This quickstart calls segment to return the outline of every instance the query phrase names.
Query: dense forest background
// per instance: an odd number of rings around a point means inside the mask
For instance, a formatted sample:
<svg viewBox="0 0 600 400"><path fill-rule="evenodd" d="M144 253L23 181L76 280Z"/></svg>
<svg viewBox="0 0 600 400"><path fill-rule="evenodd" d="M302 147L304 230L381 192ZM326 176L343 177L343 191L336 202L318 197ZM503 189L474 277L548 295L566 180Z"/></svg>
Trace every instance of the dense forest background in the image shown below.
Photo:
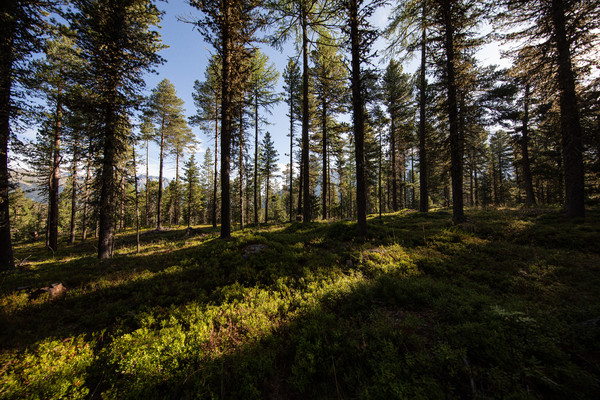
<svg viewBox="0 0 600 400"><path fill-rule="evenodd" d="M194 87L195 116L185 119L182 102L169 79L164 79L143 98L144 74L161 63L160 12L152 1L10 1L3 6L2 57L2 205L1 220L3 269L12 267L11 238L18 241L42 235L50 249L56 250L59 233L69 235L71 242L97 236L100 258L110 257L115 232L133 226L220 224L223 238L229 237L232 228L264 222L323 219L357 219L360 236L367 234L366 215L410 208L426 212L431 207L453 207L453 222L464 222L464 206L560 204L570 217L583 217L584 203L595 204L599 196L600 130L598 55L598 3L593 1L405 1L391 4L388 27L377 29L368 21L383 2L347 1L332 2L304 1L274 2L190 1L192 12L180 22L192 24L213 48L209 66ZM278 154L267 126L271 109L278 101L288 104L289 153ZM509 44L510 68L481 67L474 54L481 45L492 42ZM259 42L281 48L296 43L287 65L275 65L256 47ZM150 141L159 144L160 173L157 180L148 177L148 154ZM188 125L199 125L208 138L203 161L192 157L199 142ZM377 66L372 43L383 34L387 41L385 69ZM404 73L401 61L409 57L421 59L415 74ZM177 165L174 180L162 179L165 162ZM36 129L36 140L19 141L19 131ZM39 193L34 201L21 188L33 184ZM493 34L478 34L485 24L493 25ZM274 90L281 75L284 81L284 93Z"/></svg>

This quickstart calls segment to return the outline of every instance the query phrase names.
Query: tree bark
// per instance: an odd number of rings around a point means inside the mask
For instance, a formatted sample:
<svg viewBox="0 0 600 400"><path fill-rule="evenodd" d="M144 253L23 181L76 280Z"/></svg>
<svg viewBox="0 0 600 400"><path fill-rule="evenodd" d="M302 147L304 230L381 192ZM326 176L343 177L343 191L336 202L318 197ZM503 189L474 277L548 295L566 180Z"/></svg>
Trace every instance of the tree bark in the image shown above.
<svg viewBox="0 0 600 400"><path fill-rule="evenodd" d="M221 30L222 55L222 68L221 133L221 232L220 237L223 239L229 239L231 235L230 194L230 157L231 135L231 90L230 85L231 63L231 48L230 27L228 21L231 11L228 5L224 9L222 32Z"/></svg>
<svg viewBox="0 0 600 400"><path fill-rule="evenodd" d="M427 159L426 136L426 91L427 87L426 76L426 47L427 35L425 26L426 10L425 0L422 3L422 26L421 55L421 63L419 80L420 84L419 113L419 154L420 176L420 201L419 208L420 212L428 212L429 207L428 192L428 176Z"/></svg>
<svg viewBox="0 0 600 400"><path fill-rule="evenodd" d="M89 185L91 178L91 163L92 165L91 156L92 158L91 151L91 142L88 148L88 161L86 167L86 176L84 185L85 189L84 198L84 206L82 214L82 241L85 241L87 237L88 219L89 200L90 192L90 185Z"/></svg>
<svg viewBox="0 0 600 400"><path fill-rule="evenodd" d="M72 174L72 185L71 208L70 235L70 243L73 244L75 243L76 225L77 198L77 192L78 156L78 147L79 145L76 139L73 148Z"/></svg>
<svg viewBox="0 0 600 400"><path fill-rule="evenodd" d="M464 142L461 131L459 127L457 97L457 92L455 72L454 26L452 19L452 4L449 2L442 2L442 11L444 22L444 44L446 55L446 83L448 95L448 115L451 165L450 169L452 184L452 200L453 214L452 219L454 223L460 223L465 222L463 198L463 160Z"/></svg>
<svg viewBox="0 0 600 400"><path fill-rule="evenodd" d="M157 216L156 229L161 231L162 227L162 202L163 190L162 186L163 174L164 152L165 140L164 134L165 128L165 120L163 115L161 126L160 152L159 167L158 197L157 198Z"/></svg>
<svg viewBox="0 0 600 400"><path fill-rule="evenodd" d="M522 154L522 171L526 197L526 205L531 206L535 205L535 199L530 165L529 150L528 146L529 140L529 103L530 89L529 84L525 84L524 106L524 110L522 122L522 137L520 142Z"/></svg>
<svg viewBox="0 0 600 400"><path fill-rule="evenodd" d="M218 186L218 140L219 136L218 131L219 121L218 110L219 112L218 104L218 100L215 103L215 151L214 170L213 193L212 223L213 227L216 228L217 226L217 208Z"/></svg>
<svg viewBox="0 0 600 400"><path fill-rule="evenodd" d="M361 54L359 32L358 4L357 0L349 0L349 15L351 50L351 83L355 145L356 178L357 186L357 221L358 235L364 238L367 234L366 207L365 155L364 152L364 116L362 92L361 88L362 82L360 63L360 56Z"/></svg>
<svg viewBox="0 0 600 400"><path fill-rule="evenodd" d="M303 59L303 98L302 109L303 113L302 118L302 159L303 173L302 177L303 181L303 205L302 209L303 215L303 222L308 223L311 221L310 186L309 145L309 101L308 97L309 91L308 50L307 17L304 3L301 14Z"/></svg>
<svg viewBox="0 0 600 400"><path fill-rule="evenodd" d="M116 156L117 141L116 136L117 135L116 112L113 108L114 100L107 100L108 107L105 113L105 133L103 151L103 157L101 175L101 186L99 216L98 235L99 240L98 247L98 259L105 259L112 256L114 237L115 192L115 172L114 167L117 161Z"/></svg>
<svg viewBox="0 0 600 400"><path fill-rule="evenodd" d="M57 251L58 235L59 194L60 174L60 166L61 158L60 151L62 131L62 102L59 92L56 107L56 119L54 133L54 141L52 150L53 160L52 171L49 184L49 206L48 229L48 247L53 251Z"/></svg>
<svg viewBox="0 0 600 400"><path fill-rule="evenodd" d="M243 230L245 226L245 220L244 187L244 173L243 150L244 146L243 117L243 96L242 94L240 104L240 117L239 124L240 122L239 135L239 182L240 188L239 192L240 208L240 229ZM255 211L256 209L256 203L255 205Z"/></svg>
<svg viewBox="0 0 600 400"><path fill-rule="evenodd" d="M149 139L147 139L146 142L146 171L145 194L145 225L146 227L150 226L149 219Z"/></svg>
<svg viewBox="0 0 600 400"><path fill-rule="evenodd" d="M391 171L392 179L391 177L392 191L392 209L394 212L398 211L398 202L397 193L398 189L397 162L396 153L395 116L392 110L390 130L390 138L391 160Z"/></svg>
<svg viewBox="0 0 600 400"><path fill-rule="evenodd" d="M293 209L293 139L294 127L293 104L293 95L294 94L290 93L290 156L289 187L289 222L291 223L293 220L293 214L294 216Z"/></svg>
<svg viewBox="0 0 600 400"><path fill-rule="evenodd" d="M258 139L259 135L258 120L258 95L257 90L255 90L254 97L254 116L255 130L254 153L254 188L253 192L254 210L254 222L257 226L259 222L259 216L258 216L260 205L258 201Z"/></svg>
<svg viewBox="0 0 600 400"><path fill-rule="evenodd" d="M558 59L558 78L560 97L560 122L562 137L562 148L564 168L565 198L565 209L567 216L572 218L585 216L585 210L584 201L585 197L584 186L584 175L582 133L579 116L575 86L575 78L572 66L570 47L566 31L565 12L563 0L552 0L552 21Z"/></svg>
<svg viewBox="0 0 600 400"><path fill-rule="evenodd" d="M327 220L327 193L328 189L327 164L327 134L328 136L327 127L327 99L323 92L321 102L322 100L322 113L321 117L322 131L322 177L322 216L323 220Z"/></svg>
<svg viewBox="0 0 600 400"><path fill-rule="evenodd" d="M140 253L140 226L139 203L138 182L137 173L136 158L135 149L135 145L132 146L133 160L134 181L135 197L135 201L136 223L136 253Z"/></svg>
<svg viewBox="0 0 600 400"><path fill-rule="evenodd" d="M2 1L0 12L2 19L0 26L0 271L14 269L14 263L10 227L9 188L8 155L8 146L10 138L10 114L11 104L10 100L13 75L12 71L14 59L13 46L16 27L14 16L19 2L15 0Z"/></svg>

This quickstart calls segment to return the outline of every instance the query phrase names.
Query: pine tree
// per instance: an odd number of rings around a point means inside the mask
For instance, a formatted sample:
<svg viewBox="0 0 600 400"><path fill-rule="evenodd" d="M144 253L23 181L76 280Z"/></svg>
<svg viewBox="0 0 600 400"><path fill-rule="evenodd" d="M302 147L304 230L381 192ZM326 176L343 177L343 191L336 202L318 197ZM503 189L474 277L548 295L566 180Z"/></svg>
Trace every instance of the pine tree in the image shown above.
<svg viewBox="0 0 600 400"><path fill-rule="evenodd" d="M260 124L266 122L264 119L259 117L259 109L262 108L270 114L271 108L279 101L279 97L275 91L275 87L277 83L279 76L274 64L268 64L268 57L256 49L253 55L250 66L249 95L249 102L253 108L255 133L254 140L255 145L254 150L254 178L253 182L254 206L254 223L258 224L258 216L260 205L258 201L258 160Z"/></svg>
<svg viewBox="0 0 600 400"><path fill-rule="evenodd" d="M8 156L11 127L15 122L19 107L16 94L20 82L30 74L26 61L32 53L40 49L41 40L47 30L44 14L48 11L53 9L58 1L16 0L4 0L0 6L0 271L14 268L14 261L12 247L10 221Z"/></svg>
<svg viewBox="0 0 600 400"><path fill-rule="evenodd" d="M99 129L95 140L102 153L101 169L98 177L100 185L99 226L98 257L102 259L111 257L114 238L114 219L118 180L116 174L116 166L125 154L125 146L128 122L127 111L140 102L138 94L143 84L142 75L162 59L156 54L162 47L159 41L159 35L150 28L157 25L160 19L160 13L151 0L73 0L77 11L73 18L75 28L78 32L77 43L82 50L82 57L87 60L86 83L95 95L94 102L94 109L97 116Z"/></svg>
<svg viewBox="0 0 600 400"><path fill-rule="evenodd" d="M269 215L268 208L270 200L270 184L274 174L276 173L277 169L278 154L274 146L270 133L267 131L263 139L262 148L261 167L261 171L265 179L265 224L267 224Z"/></svg>
<svg viewBox="0 0 600 400"><path fill-rule="evenodd" d="M291 223L295 215L294 211L293 188L294 163L293 159L294 153L294 133L295 121L300 119L300 107L301 79L300 70L296 61L292 58L288 58L288 63L283 73L284 85L284 100L288 106L288 116L290 120L290 130L289 134L290 140L290 150L289 155L290 159L289 166L289 220Z"/></svg>
<svg viewBox="0 0 600 400"><path fill-rule="evenodd" d="M163 169L166 152L172 145L176 155L180 155L183 150L184 136L189 138L193 136L187 125L183 113L183 101L177 95L174 85L166 79L163 79L152 92L148 100L147 108L146 112L150 121L155 125L155 134L154 138L159 145L160 150L159 161L159 173L157 207L157 215L156 230L162 230L162 219L163 175ZM171 143L177 143L174 147Z"/></svg>
<svg viewBox="0 0 600 400"><path fill-rule="evenodd" d="M259 4L256 0L245 1L235 0L190 0L190 4L202 11L203 15L196 23L203 36L217 51L221 64L221 190L221 239L229 239L231 235L230 178L230 158L232 127L232 120L234 113L233 101L236 83L241 83L236 80L236 73L242 65L243 61L248 58L249 52L246 47L254 38L255 31L261 26L263 19L257 8Z"/></svg>
<svg viewBox="0 0 600 400"><path fill-rule="evenodd" d="M184 179L183 177L185 191L184 200L185 208L186 212L185 215L187 226L190 227L195 220L193 218L197 211L198 201L198 195L197 190L200 180L199 172L194 155L192 155L188 161L184 165Z"/></svg>

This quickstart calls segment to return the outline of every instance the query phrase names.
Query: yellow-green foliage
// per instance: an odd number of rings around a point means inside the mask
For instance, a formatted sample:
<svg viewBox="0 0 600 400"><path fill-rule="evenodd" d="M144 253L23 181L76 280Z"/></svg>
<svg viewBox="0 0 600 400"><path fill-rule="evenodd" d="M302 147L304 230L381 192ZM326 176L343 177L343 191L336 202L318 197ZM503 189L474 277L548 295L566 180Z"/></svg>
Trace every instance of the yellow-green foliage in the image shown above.
<svg viewBox="0 0 600 400"><path fill-rule="evenodd" d="M588 321L600 316L600 261L598 212L592 210L586 223L566 220L552 210L469 211L467 224L453 226L449 212L442 210L427 214L404 212L369 220L369 236L363 241L356 240L354 222L273 225L252 231L235 232L232 240L222 242L208 226L205 234L189 237L181 230L144 233L140 254L136 254L134 236L128 231L118 237L114 259L97 261L92 243L72 246L62 242L58 253L50 256L40 245L24 244L16 249L18 260L26 259L18 271L2 275L0 282L0 398L103 398L112 399L213 398L506 398L596 398L600 376L600 336ZM40 287L60 281L69 289L65 298L52 300L47 295L34 299L19 286Z"/></svg>

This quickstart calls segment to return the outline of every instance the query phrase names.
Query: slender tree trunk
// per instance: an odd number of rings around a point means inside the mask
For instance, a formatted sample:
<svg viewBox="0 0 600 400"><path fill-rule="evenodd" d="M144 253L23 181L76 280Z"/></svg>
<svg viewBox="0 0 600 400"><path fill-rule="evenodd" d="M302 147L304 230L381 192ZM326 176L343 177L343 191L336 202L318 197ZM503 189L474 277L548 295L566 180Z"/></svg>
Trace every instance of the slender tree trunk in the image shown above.
<svg viewBox="0 0 600 400"><path fill-rule="evenodd" d="M84 184L84 202L82 216L82 241L85 241L87 237L88 223L88 216L89 202L90 190L91 170L91 166L92 162L91 157L92 157L91 150L92 146L90 142L88 149L88 161L86 165L86 176Z"/></svg>
<svg viewBox="0 0 600 400"><path fill-rule="evenodd" d="M398 185L396 149L396 138L395 129L396 131L395 122L395 116L393 111L391 116L390 135L391 161L392 198L392 209L394 212L398 211L398 199L397 197Z"/></svg>
<svg viewBox="0 0 600 400"><path fill-rule="evenodd" d="M356 175L357 189L357 221L358 235L364 238L367 234L366 207L365 156L364 151L364 107L362 95L362 81L360 65L360 56L361 52L360 45L359 29L358 0L349 0L349 15L351 50L351 81L355 150Z"/></svg>
<svg viewBox="0 0 600 400"><path fill-rule="evenodd" d="M558 78L560 97L560 121L562 140L565 192L565 210L568 217L584 217L585 213L584 201L585 197L584 186L584 175L582 133L579 116L575 86L575 78L572 66L570 45L567 37L565 17L565 9L563 0L552 0L552 20L558 60Z"/></svg>
<svg viewBox="0 0 600 400"><path fill-rule="evenodd" d="M136 162L135 145L132 146L133 164L134 179L135 199L136 225L136 253L140 253L140 230L139 195L138 188L137 167Z"/></svg>
<svg viewBox="0 0 600 400"><path fill-rule="evenodd" d="M162 227L162 202L163 190L162 186L163 174L164 154L165 140L165 119L163 115L161 126L160 152L159 167L159 179L158 186L157 209L157 216L156 229L161 231Z"/></svg>
<svg viewBox="0 0 600 400"><path fill-rule="evenodd" d="M146 227L150 226L149 217L149 139L147 139L146 142L146 170L145 193L145 225Z"/></svg>
<svg viewBox="0 0 600 400"><path fill-rule="evenodd" d="M302 117L302 146L303 186L303 205L302 210L304 223L309 223L311 219L310 188L309 187L310 183L309 146L309 101L308 97L309 93L308 48L308 37L307 28L308 24L305 6L303 3L301 19L303 55L303 88Z"/></svg>
<svg viewBox="0 0 600 400"><path fill-rule="evenodd" d="M180 216L180 203L179 180L179 167L180 153L181 152L177 151L176 156L176 166L175 189L175 207L174 214L175 224L179 226Z"/></svg>
<svg viewBox="0 0 600 400"><path fill-rule="evenodd" d="M240 125L239 152L239 180L240 188L239 192L240 208L240 229L243 230L245 226L245 222L244 219L245 215L244 192L244 174L243 151L243 142L244 138L243 125L243 99L240 103ZM256 204L255 207L256 210Z"/></svg>
<svg viewBox="0 0 600 400"><path fill-rule="evenodd" d="M218 113L219 109L218 104L218 100L215 103L215 161L214 167L213 194L212 222L213 228L217 228L217 216L218 178L218 137L219 139L218 126L219 118Z"/></svg>
<svg viewBox="0 0 600 400"><path fill-rule="evenodd" d="M231 90L230 86L231 62L231 57L230 53L231 49L230 27L228 21L230 14L230 9L228 5L224 9L223 21L225 21L223 25L221 34L222 52L221 56L222 60L222 79L221 122L221 232L220 237L223 239L229 239L231 235L230 194L230 157L231 135Z"/></svg>
<svg viewBox="0 0 600 400"><path fill-rule="evenodd" d="M56 108L56 123L54 131L53 156L53 162L52 173L50 178L49 197L49 215L48 224L49 228L48 243L48 247L53 251L57 251L58 235L59 194L60 174L60 166L61 158L60 151L62 131L62 103L59 92Z"/></svg>
<svg viewBox="0 0 600 400"><path fill-rule="evenodd" d="M10 224L9 191L8 148L10 137L10 128L11 90L13 75L12 71L14 59L13 47L16 25L14 16L19 2L15 0L3 1L0 10L1 25L0 23L0 271L14 269L14 260L11 237Z"/></svg>
<svg viewBox="0 0 600 400"><path fill-rule="evenodd" d="M325 95L323 94L321 99L322 103L322 113L321 117L322 131L322 174L323 178L322 187L322 216L323 220L327 220L327 190L328 186L327 173L327 134L328 136L327 127L327 100Z"/></svg>
<svg viewBox="0 0 600 400"><path fill-rule="evenodd" d="M299 165L299 184L298 199L298 203L297 212L298 216L303 215L303 184L304 176L303 172L304 168L301 161Z"/></svg>
<svg viewBox="0 0 600 400"><path fill-rule="evenodd" d="M258 202L258 146L259 131L258 122L258 95L257 90L255 90L254 97L254 122L255 126L254 157L254 188L253 192L254 210L254 222L258 227L259 221L259 216L258 216L260 205Z"/></svg>
<svg viewBox="0 0 600 400"><path fill-rule="evenodd" d="M125 226L125 198L126 194L125 189L124 178L125 172L123 171L121 175L120 184L121 195L120 202L120 211L119 226L119 230L123 230Z"/></svg>
<svg viewBox="0 0 600 400"><path fill-rule="evenodd" d="M382 188L382 165L383 157L382 134L380 131L379 138L379 145L380 151L379 149L378 168L378 198L379 218L382 218L383 199Z"/></svg>
<svg viewBox="0 0 600 400"><path fill-rule="evenodd" d="M426 47L427 37L425 24L426 12L426 6L425 1L422 1L422 26L421 53L421 63L419 80L420 82L419 111L419 154L420 176L420 203L419 208L420 212L428 212L429 207L427 155L426 142L426 91L427 87L426 76Z"/></svg>
<svg viewBox="0 0 600 400"><path fill-rule="evenodd" d="M77 200L77 186L78 164L78 148L79 144L77 139L73 146L72 176L71 216L70 227L70 243L75 244L76 224Z"/></svg>
<svg viewBox="0 0 600 400"><path fill-rule="evenodd" d="M524 110L522 122L522 137L520 143L521 144L522 156L523 179L525 188L526 198L526 205L529 206L535 205L535 199L531 171L530 167L529 148L528 144L529 140L529 105L530 89L529 84L525 84L524 106Z"/></svg>
<svg viewBox="0 0 600 400"><path fill-rule="evenodd" d="M451 163L452 197L453 215L452 219L454 223L461 223L465 221L463 199L463 160L464 142L461 131L459 128L457 94L455 71L454 27L452 19L452 4L449 2L442 2L442 10L444 21L444 44L446 56L446 81L448 96L448 111L449 133Z"/></svg>
<svg viewBox="0 0 600 400"><path fill-rule="evenodd" d="M265 224L269 223L268 222L268 215L269 195L269 188L270 190L269 183L270 172L271 171L267 172L266 181L266 192L265 199L266 197L265 206Z"/></svg>
<svg viewBox="0 0 600 400"><path fill-rule="evenodd" d="M289 218L290 224L293 220L294 215L293 210L293 150L294 128L293 105L293 96L290 92L290 152L290 156L289 187Z"/></svg>
<svg viewBox="0 0 600 400"><path fill-rule="evenodd" d="M113 104L117 103L113 100L108 102L109 106L105 113L105 129L102 168L101 173L101 186L99 216L98 235L99 240L98 247L98 258L103 259L111 257L114 243L114 226L115 204L115 174L114 167L117 161L117 141L116 110L113 109ZM117 91L113 89L113 93Z"/></svg>

